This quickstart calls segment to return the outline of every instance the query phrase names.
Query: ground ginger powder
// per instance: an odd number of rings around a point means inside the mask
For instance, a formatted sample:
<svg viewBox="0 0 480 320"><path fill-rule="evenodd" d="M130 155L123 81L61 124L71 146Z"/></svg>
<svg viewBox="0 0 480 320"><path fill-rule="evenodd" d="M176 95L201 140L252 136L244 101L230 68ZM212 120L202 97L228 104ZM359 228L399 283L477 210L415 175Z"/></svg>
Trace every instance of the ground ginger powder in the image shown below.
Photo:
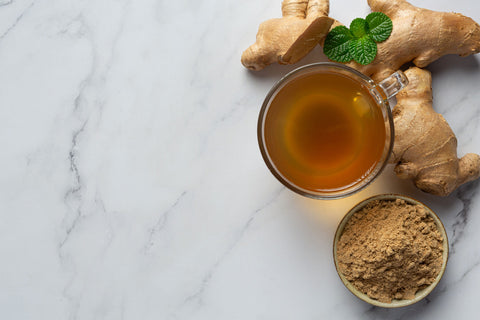
<svg viewBox="0 0 480 320"><path fill-rule="evenodd" d="M422 206L408 203L400 199L395 200L375 200L353 215L347 223L337 245L337 255L338 267L343 274L358 290L379 301L389 303L394 299L413 299L416 292L432 283L439 273L442 265L443 243L443 238L433 219Z"/></svg>

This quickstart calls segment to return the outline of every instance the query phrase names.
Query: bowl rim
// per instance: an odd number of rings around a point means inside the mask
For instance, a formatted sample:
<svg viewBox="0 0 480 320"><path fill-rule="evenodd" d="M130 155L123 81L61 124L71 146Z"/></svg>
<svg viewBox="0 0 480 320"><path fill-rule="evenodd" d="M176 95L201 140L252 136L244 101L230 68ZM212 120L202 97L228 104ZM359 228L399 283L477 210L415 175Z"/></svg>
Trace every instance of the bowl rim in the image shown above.
<svg viewBox="0 0 480 320"><path fill-rule="evenodd" d="M349 290L353 294L358 298L372 305L385 308L395 308L409 306L421 300L433 291L442 278L445 271L448 260L449 252L449 244L447 234L444 225L436 213L432 209L422 202L408 196L392 193L384 194L375 195L361 201L355 205L347 212L338 225L334 238L333 249L333 257L336 271L342 282ZM340 270L339 267L336 254L338 241L343 232L346 224L354 213L358 211L374 200L395 200L397 199L402 199L409 203L423 206L432 217L436 224L439 231L443 237L443 246L442 267L434 282L427 287L418 291L415 295L415 298L406 300L398 300L394 299L389 303L381 302L372 298L356 289L351 282L346 279Z"/></svg>

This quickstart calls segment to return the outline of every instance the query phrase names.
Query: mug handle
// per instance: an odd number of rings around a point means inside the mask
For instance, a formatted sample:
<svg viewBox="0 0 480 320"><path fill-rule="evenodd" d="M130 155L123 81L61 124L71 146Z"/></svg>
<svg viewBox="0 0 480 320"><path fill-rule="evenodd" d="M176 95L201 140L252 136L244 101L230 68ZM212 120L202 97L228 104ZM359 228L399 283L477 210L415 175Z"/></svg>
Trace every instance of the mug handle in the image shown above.
<svg viewBox="0 0 480 320"><path fill-rule="evenodd" d="M400 70L398 70L379 83L378 86L382 88L387 98L388 99L389 99L394 96L401 90L408 85L408 79L404 73Z"/></svg>

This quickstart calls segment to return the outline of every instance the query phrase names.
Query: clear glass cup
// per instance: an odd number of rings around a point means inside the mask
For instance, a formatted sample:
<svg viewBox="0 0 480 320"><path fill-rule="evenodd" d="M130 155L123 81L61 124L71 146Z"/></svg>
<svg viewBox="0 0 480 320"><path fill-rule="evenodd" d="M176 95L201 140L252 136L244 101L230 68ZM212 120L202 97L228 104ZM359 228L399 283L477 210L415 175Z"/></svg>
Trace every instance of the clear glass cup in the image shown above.
<svg viewBox="0 0 480 320"><path fill-rule="evenodd" d="M277 82L266 96L259 115L257 131L258 141L261 153L267 166L275 177L284 185L298 194L316 199L334 199L348 196L366 187L378 176L386 165L393 148L394 136L393 120L389 100L392 97L408 84L408 80L402 71L397 71L379 83L359 72L342 64L325 62L307 65L296 69L289 73ZM284 96L286 88L299 79L318 74L328 74L347 78L357 83L363 94L368 95L369 101L373 101L374 108L378 108L377 113L385 131L381 136L385 138L377 148L380 155L374 164L357 179L338 187L330 188L305 186L302 179L296 180L284 166L284 157L279 157L267 141L272 134L266 130L268 120L271 114L275 114L276 104L271 102ZM322 94L322 90L327 90L321 86L311 91L316 94ZM320 173L319 180L325 178L320 175L324 174L326 179L329 179L328 174ZM284 125L281 118L277 121L279 126ZM278 135L285 134L280 126ZM309 173L298 173L307 177ZM320 143L317 148L323 148ZM350 164L356 164L354 159Z"/></svg>

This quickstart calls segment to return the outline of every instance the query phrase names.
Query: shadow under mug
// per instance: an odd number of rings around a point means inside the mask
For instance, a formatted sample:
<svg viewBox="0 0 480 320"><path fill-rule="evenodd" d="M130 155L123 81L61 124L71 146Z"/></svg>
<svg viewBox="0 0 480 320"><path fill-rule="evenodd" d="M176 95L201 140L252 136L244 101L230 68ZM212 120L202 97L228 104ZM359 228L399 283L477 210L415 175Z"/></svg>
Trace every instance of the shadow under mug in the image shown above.
<svg viewBox="0 0 480 320"><path fill-rule="evenodd" d="M394 73L379 83L352 68L337 63L324 62L311 64L295 69L282 78L275 84L266 97L259 114L257 133L260 150L265 163L275 177L284 185L298 194L316 199L334 199L348 196L366 187L379 175L387 163L393 147L394 137L393 119L388 99L395 95L409 83L406 77L400 70ZM354 105L355 99L360 99L364 105L370 106L370 113L376 114L378 127L377 132L369 136L364 133L372 129L372 125L361 120L355 112L358 106ZM368 155L372 143L378 154L371 165L353 175L349 176L354 167L359 167L360 156L355 156L363 153ZM342 155L341 159L328 159L331 155L328 150L339 150ZM354 127L343 132L343 118ZM348 152L341 149L344 145L356 151L347 156ZM325 159L329 161L327 167L324 168L314 162L322 163ZM325 102L314 101L316 96L322 96ZM325 130L333 130L331 134L326 134ZM347 131L350 135L341 137ZM307 140L313 140L311 144L307 144ZM330 107L322 104L333 104ZM299 150L304 149L305 155ZM349 109L355 109L349 114ZM353 140L357 141L354 146Z"/></svg>

